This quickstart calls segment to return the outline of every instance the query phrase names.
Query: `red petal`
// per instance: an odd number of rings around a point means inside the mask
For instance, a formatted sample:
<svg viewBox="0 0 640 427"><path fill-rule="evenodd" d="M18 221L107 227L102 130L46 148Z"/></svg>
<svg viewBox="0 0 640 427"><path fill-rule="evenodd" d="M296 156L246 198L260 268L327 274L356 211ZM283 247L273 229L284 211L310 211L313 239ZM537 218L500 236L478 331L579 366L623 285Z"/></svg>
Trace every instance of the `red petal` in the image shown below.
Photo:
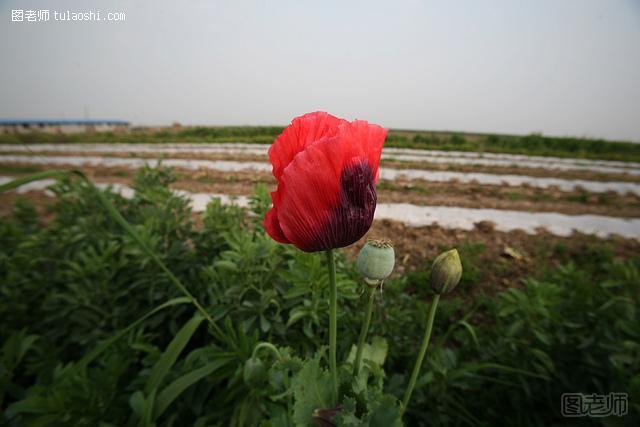
<svg viewBox="0 0 640 427"><path fill-rule="evenodd" d="M318 141L325 137L335 135L340 124L349 122L338 118L325 112L313 112L293 119L292 122L273 143L269 150L269 155L270 161L273 167L273 175L279 180L284 170L298 153L305 149L305 147Z"/></svg>
<svg viewBox="0 0 640 427"><path fill-rule="evenodd" d="M272 238L278 242L283 243L291 243L286 237L283 232L279 224L277 216L277 209L273 206L267 213L264 220L263 224L267 232Z"/></svg>
<svg viewBox="0 0 640 427"><path fill-rule="evenodd" d="M387 130L375 124L370 124L366 121L360 120L354 120L341 135L343 142L350 147L350 153L357 153L357 155L366 158L375 176L375 181L377 183L379 163L384 142L387 134Z"/></svg>

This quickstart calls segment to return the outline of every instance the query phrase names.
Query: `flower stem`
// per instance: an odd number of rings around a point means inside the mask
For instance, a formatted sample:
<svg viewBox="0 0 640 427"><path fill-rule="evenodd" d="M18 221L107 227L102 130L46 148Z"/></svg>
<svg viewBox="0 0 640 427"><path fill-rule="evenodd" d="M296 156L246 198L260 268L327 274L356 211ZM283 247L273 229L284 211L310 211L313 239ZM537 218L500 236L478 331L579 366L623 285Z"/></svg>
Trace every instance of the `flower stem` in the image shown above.
<svg viewBox="0 0 640 427"><path fill-rule="evenodd" d="M362 359L363 349L367 334L369 329L372 316L373 307L375 292L376 288L371 286L367 286L368 290L368 303L367 310L364 323L363 323L360 334L358 343L357 350L354 367L354 371L353 375L357 376L359 372Z"/></svg>
<svg viewBox="0 0 640 427"><path fill-rule="evenodd" d="M337 346L337 291L334 255L332 248L326 251L329 274L330 300L330 314L329 337L330 363L330 368L332 377L335 400L336 404L338 401L338 381L336 348Z"/></svg>
<svg viewBox="0 0 640 427"><path fill-rule="evenodd" d="M406 410L409 402L423 362L430 339L437 306L440 298L440 294L436 294L431 305L426 326L425 333L417 359L407 388L405 392L402 404L402 413Z"/></svg>

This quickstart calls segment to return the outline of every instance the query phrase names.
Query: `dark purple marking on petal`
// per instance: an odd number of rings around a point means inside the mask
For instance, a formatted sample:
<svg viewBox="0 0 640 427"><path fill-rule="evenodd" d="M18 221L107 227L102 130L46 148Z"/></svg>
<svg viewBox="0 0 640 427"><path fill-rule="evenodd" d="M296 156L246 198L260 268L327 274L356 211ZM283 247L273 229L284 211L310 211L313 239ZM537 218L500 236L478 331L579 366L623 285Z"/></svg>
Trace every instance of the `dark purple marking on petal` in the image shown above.
<svg viewBox="0 0 640 427"><path fill-rule="evenodd" d="M372 223L377 201L377 197L373 173L368 161L360 161L350 165L343 170L340 181L339 205L331 213L330 219L322 233L323 237L313 251L344 247L354 243L366 234Z"/></svg>

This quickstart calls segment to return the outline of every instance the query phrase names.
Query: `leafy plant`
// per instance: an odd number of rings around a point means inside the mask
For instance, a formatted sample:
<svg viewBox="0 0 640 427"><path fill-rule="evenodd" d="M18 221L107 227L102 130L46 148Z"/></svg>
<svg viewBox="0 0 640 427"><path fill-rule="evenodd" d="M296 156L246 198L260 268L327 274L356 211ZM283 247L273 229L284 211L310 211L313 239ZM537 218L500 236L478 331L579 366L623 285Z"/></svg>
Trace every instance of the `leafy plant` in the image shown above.
<svg viewBox="0 0 640 427"><path fill-rule="evenodd" d="M398 403L406 387L426 323L432 293L427 288L428 269L386 282L382 293L376 290L370 332L363 349L362 368L352 377L359 329L368 300L355 266L339 253L336 257L336 286L338 293L338 379L342 402L334 402L327 358L329 295L326 258L275 245L257 225L265 207L265 191L259 190L252 202L253 213L213 200L199 218L180 195L168 190L172 172L150 168L141 171L129 200L110 188L97 190L85 181L65 176L52 187L57 196L46 224L25 201L15 205L13 213L0 219L0 405L3 423L10 425L113 425L257 425L286 426L327 421L337 425L395 425L402 410ZM439 302L427 355L403 419L407 425L501 425L505 420L514 425L545 425L565 423L559 412L561 393L629 393L629 414L623 421L632 426L640 420L640 261L618 261L606 245L597 245L572 255L566 248L551 248L550 255L562 262L541 268L545 273L525 281L522 286L494 295L446 296ZM464 243L460 248L466 272L459 290L469 289L482 269L473 258L484 248ZM105 199L132 228L137 239L105 209ZM158 263L162 263L193 297L184 295ZM194 298L215 323L209 323L193 303ZM587 423L610 423L612 419L590 419ZM246 363L258 369L245 376Z"/></svg>

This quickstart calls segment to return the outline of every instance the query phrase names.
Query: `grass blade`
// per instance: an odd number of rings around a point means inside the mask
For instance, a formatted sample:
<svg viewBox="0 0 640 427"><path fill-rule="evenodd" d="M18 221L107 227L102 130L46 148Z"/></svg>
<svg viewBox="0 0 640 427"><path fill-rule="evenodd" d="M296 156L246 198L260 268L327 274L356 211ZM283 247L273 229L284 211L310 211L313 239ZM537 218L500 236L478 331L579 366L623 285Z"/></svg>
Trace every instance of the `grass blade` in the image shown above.
<svg viewBox="0 0 640 427"><path fill-rule="evenodd" d="M152 370L145 386L145 394L150 394L153 390L158 388L162 383L164 379L195 332L205 318L197 313L193 318L188 321L178 332L154 366Z"/></svg>
<svg viewBox="0 0 640 427"><path fill-rule="evenodd" d="M189 299L185 297L179 297L170 300L158 306L114 335L109 338L83 357L71 370L74 370L85 367L111 345L127 333L145 320L163 309L180 304L190 303Z"/></svg>
<svg viewBox="0 0 640 427"><path fill-rule="evenodd" d="M111 345L145 320L153 315L166 308L177 305L190 303L189 299L185 297L179 297L168 301L158 306L137 320L104 341L81 359L78 363L72 365L64 371L63 375L72 376L81 371ZM48 400L40 396L29 396L22 400L15 402L6 409L7 413L15 415L22 413L45 413L50 410L48 406Z"/></svg>
<svg viewBox="0 0 640 427"><path fill-rule="evenodd" d="M54 178L58 178L65 175L72 173L72 171L68 170L51 170L33 174L28 176L17 178L11 181L4 184L0 185L0 194L17 188L28 183L45 179Z"/></svg>
<svg viewBox="0 0 640 427"><path fill-rule="evenodd" d="M170 384L161 392L157 396L155 407L154 419L160 417L176 398L190 386L195 384L204 378L210 375L218 369L230 362L233 358L222 358L209 363L178 378Z"/></svg>

